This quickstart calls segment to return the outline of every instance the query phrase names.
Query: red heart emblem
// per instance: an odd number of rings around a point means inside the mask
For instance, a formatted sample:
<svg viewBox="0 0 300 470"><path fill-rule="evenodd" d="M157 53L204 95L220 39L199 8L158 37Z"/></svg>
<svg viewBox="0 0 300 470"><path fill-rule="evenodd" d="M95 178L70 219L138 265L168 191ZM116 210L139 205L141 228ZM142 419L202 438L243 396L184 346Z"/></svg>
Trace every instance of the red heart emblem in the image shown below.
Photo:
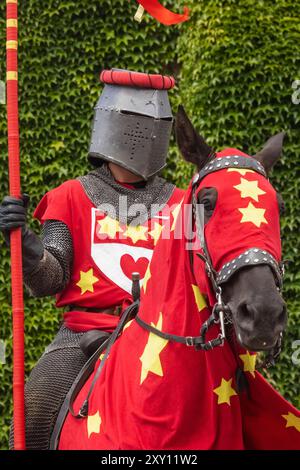
<svg viewBox="0 0 300 470"><path fill-rule="evenodd" d="M136 262L133 257L128 254L126 254L122 256L120 260L120 264L121 268L126 276L131 280L132 278L132 273L137 271L140 275L141 279L143 279L145 275L146 271L148 267L149 261L147 258L143 257L139 258Z"/></svg>

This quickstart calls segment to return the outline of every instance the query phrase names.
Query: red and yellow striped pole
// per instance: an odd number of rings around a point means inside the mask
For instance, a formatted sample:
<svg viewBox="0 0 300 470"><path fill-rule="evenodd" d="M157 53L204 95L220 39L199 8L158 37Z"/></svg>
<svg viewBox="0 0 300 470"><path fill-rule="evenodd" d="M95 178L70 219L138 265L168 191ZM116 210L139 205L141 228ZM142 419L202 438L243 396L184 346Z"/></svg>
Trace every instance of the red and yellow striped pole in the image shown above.
<svg viewBox="0 0 300 470"><path fill-rule="evenodd" d="M25 450L25 430L24 407L24 315L23 292L22 261L21 234L21 229L16 229L11 232L11 271L12 293L13 337L13 396L14 412L13 416L14 426L14 450ZM18 0L6 0L7 12L7 40L6 44L7 56L7 111L8 135L9 179L10 195L16 197L21 197L20 176L19 137L18 92Z"/></svg>

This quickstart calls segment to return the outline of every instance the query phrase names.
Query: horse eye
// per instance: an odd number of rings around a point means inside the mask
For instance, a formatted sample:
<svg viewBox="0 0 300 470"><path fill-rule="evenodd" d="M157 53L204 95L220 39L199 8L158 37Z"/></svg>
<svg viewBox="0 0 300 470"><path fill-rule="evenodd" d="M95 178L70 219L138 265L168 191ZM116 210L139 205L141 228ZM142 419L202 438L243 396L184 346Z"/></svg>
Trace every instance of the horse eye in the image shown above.
<svg viewBox="0 0 300 470"><path fill-rule="evenodd" d="M206 211L212 211L214 209L211 201L209 200L211 199L206 198L202 200L201 199L201 204L203 204Z"/></svg>

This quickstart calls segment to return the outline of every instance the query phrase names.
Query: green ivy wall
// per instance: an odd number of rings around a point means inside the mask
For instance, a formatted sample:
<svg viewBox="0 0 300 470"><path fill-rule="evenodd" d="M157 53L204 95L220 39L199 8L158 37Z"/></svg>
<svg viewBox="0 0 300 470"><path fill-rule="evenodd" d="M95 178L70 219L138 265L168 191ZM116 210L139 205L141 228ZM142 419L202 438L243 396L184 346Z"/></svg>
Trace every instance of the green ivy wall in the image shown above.
<svg viewBox="0 0 300 470"><path fill-rule="evenodd" d="M285 282L285 295L289 305L290 317L284 352L278 366L268 374L270 379L282 393L296 405L300 406L299 389L299 367L291 362L293 340L300 339L298 313L300 309L299 229L300 217L298 212L300 151L299 140L300 106L292 103L292 82L300 78L300 24L299 20L300 0L253 1L249 0L190 0L186 2L191 8L191 21L179 26L167 27L158 24L147 15L140 25L132 20L137 6L135 0L50 0L43 2L36 0L25 0L20 3L19 13L20 45L20 107L22 182L23 191L31 195L30 214L43 194L67 179L75 177L87 171L86 158L94 105L101 91L98 77L102 68L121 67L139 71L171 73L178 79L178 87L170 94L174 110L180 102L184 104L197 127L212 145L219 149L228 146L235 146L250 152L257 150L269 136L283 129L287 134L284 157L272 177L276 188L283 192L287 210L283 223L283 240L284 256L292 260ZM8 432L11 413L11 338L10 271L8 252L2 239L0 243L0 339L6 340L6 364L0 365L0 448L7 448ZM31 369L47 344L51 341L60 322L60 312L55 310L53 299L34 299L26 295L26 372ZM181 161L176 146L172 143L166 177L184 188L192 174L192 168ZM5 106L0 107L0 198L8 192L6 123ZM0 3L0 79L5 80L5 2ZM183 0L169 0L162 3L177 12L183 5ZM30 220L30 225L38 231L37 223Z"/></svg>

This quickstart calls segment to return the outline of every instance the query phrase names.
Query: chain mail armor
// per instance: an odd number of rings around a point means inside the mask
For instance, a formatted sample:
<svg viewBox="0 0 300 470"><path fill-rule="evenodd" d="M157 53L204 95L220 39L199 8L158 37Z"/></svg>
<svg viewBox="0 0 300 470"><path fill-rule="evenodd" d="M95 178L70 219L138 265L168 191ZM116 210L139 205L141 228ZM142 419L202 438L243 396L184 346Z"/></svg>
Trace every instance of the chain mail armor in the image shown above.
<svg viewBox="0 0 300 470"><path fill-rule="evenodd" d="M156 176L148 181L144 188L134 189L127 188L116 183L107 165L103 165L84 176L78 178L84 189L87 195L96 207L102 206L106 208L105 212L112 218L117 219L121 223L134 225L138 225L142 224L152 217L162 209L173 193L175 186ZM128 198L126 205L121 202L120 196ZM138 209L136 214L134 208ZM129 208L133 209L132 214ZM136 207L131 207L136 204Z"/></svg>
<svg viewBox="0 0 300 470"><path fill-rule="evenodd" d="M49 295L53 295L63 290L69 281L73 254L73 246L71 234L66 224L54 220L50 220L43 223L42 234L42 240L45 250L42 258L38 263L34 270L29 273L24 273L24 281L27 288L32 295L36 297L41 297Z"/></svg>

